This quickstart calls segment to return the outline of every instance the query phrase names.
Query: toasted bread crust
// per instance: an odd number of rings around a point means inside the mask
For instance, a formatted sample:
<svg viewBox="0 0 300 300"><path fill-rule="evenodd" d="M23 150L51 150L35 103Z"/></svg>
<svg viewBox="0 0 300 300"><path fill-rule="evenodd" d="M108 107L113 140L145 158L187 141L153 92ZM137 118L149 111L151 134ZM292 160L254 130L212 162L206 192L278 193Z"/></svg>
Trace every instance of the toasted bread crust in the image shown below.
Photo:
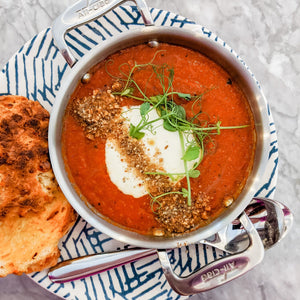
<svg viewBox="0 0 300 300"><path fill-rule="evenodd" d="M57 245L60 239L69 229L75 221L75 213L63 195L54 177L49 160L47 135L48 131L49 113L37 102L31 101L24 97L18 96L0 96L0 235L2 239L0 246L0 278L11 273L18 274L38 271L55 265L60 254Z"/></svg>

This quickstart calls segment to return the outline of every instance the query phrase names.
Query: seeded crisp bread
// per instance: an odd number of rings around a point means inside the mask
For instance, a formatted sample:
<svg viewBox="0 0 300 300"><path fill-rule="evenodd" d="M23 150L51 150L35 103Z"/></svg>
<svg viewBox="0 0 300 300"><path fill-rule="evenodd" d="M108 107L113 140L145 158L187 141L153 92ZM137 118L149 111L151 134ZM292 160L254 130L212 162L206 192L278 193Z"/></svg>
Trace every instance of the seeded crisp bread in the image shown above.
<svg viewBox="0 0 300 300"><path fill-rule="evenodd" d="M48 153L48 134L49 114L39 103L20 96L0 96L0 234L1 238L0 249L0 278L12 273L16 274L29 273L42 270L56 264L60 253L57 245L61 237L66 234L74 222L76 217L74 211L62 193L55 179L51 166Z"/></svg>

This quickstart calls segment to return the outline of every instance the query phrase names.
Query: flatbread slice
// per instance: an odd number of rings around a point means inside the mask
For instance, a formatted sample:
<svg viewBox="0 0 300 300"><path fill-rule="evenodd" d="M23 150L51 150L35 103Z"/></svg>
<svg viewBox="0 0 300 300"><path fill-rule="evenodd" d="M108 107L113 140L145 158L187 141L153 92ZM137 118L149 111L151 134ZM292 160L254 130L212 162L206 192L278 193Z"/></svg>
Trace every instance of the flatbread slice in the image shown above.
<svg viewBox="0 0 300 300"><path fill-rule="evenodd" d="M1 239L0 246L0 278L12 273L16 274L29 273L42 270L56 264L60 253L57 245L61 237L65 235L75 221L76 214L62 193L55 179L51 166L48 153L48 143L47 139L49 118L49 114L39 103L20 96L0 96L0 235Z"/></svg>

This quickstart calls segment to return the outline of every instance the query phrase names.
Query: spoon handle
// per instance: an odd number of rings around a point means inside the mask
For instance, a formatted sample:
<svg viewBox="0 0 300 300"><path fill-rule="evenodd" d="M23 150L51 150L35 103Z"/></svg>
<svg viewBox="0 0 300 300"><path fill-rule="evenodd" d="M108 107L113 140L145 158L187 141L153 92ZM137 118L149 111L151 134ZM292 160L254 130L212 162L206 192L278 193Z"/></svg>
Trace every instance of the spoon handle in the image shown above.
<svg viewBox="0 0 300 300"><path fill-rule="evenodd" d="M156 254L156 249L126 249L126 250L104 253L97 254L70 260L60 263L54 267L50 269L48 274L49 278L52 282L58 283L62 283L91 276L98 273L112 269L117 267L137 260L143 258Z"/></svg>

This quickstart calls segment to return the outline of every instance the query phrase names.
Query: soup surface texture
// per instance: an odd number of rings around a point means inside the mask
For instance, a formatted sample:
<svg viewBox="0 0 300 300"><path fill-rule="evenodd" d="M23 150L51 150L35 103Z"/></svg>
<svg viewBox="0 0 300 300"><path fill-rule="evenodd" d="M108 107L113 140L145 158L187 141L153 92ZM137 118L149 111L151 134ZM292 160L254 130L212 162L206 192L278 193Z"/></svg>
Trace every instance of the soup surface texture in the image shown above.
<svg viewBox="0 0 300 300"><path fill-rule="evenodd" d="M156 49L143 44L122 50L112 55L92 68L89 73L89 80L82 80L72 95L65 112L62 139L62 148L67 172L79 195L107 220L121 227L147 235L175 235L194 230L211 222L236 200L243 188L252 169L256 140L253 116L246 98L237 84L224 69L205 56L195 51L179 46L161 43Z"/></svg>

